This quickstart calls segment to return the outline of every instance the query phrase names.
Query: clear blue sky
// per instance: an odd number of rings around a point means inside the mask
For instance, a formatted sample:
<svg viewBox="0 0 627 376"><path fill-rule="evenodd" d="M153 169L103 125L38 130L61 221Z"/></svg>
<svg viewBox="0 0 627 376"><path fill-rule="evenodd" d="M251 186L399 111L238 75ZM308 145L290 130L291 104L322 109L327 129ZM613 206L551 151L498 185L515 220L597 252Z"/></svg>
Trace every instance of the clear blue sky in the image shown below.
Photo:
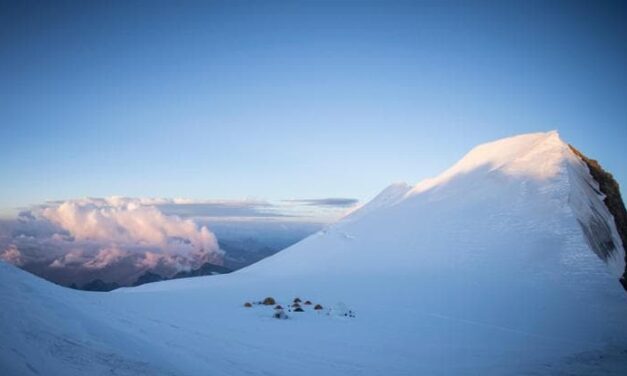
<svg viewBox="0 0 627 376"><path fill-rule="evenodd" d="M106 1L55 2L1 1L0 10L0 213L50 199L113 195L202 198L267 198L354 197L365 200L395 180L415 183L448 167L477 143L524 132L558 129L563 137L611 170L623 185L627 184L626 155L627 121L627 7L621 2L430 2L208 2Z"/></svg>

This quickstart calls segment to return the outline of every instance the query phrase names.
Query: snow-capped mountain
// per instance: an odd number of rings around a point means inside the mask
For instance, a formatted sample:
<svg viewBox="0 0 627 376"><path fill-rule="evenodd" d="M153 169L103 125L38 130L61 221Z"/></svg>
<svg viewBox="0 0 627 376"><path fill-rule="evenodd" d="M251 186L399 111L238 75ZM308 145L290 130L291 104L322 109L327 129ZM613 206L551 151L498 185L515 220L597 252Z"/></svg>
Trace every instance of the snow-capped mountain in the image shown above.
<svg viewBox="0 0 627 376"><path fill-rule="evenodd" d="M0 264L0 366L4 374L84 375L88 374L257 375L427 375L587 374L603 372L620 376L627 368L627 295L618 281L625 271L625 253L620 234L597 181L592 177L587 163L553 132L517 136L478 146L445 173L412 186L397 183L335 225L249 267L227 275L161 282L101 294L75 291L55 286L5 264ZM273 306L243 303L260 301L272 296L290 318L286 320L273 319ZM298 313L290 303L295 296L313 302Z"/></svg>

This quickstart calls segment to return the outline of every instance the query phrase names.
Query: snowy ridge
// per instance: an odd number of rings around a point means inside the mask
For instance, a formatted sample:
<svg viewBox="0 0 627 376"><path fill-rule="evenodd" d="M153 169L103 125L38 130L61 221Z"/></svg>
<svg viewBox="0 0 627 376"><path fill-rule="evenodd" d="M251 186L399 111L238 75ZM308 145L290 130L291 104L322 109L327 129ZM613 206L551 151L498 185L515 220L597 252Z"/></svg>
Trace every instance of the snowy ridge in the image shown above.
<svg viewBox="0 0 627 376"><path fill-rule="evenodd" d="M483 144L474 148L452 167L437 177L425 180L416 185L408 194L409 196L419 194L437 186L445 184L455 177L468 174L479 169L483 169L487 172L498 170L504 173L515 175L525 175L530 177L545 178L557 173L561 160L565 155L567 147L560 139L556 130L546 133L538 133L521 135Z"/></svg>
<svg viewBox="0 0 627 376"><path fill-rule="evenodd" d="M369 203L337 224L251 266L231 274L154 283L103 294L78 292L56 287L6 265L0 265L0 284L11 287L0 290L0 367L8 375L48 374L79 375L112 372L118 374L237 375L443 375L596 374L622 375L627 367L627 296L616 279L624 251L612 219L588 171L555 131L518 136L478 146L450 169L413 187L403 184L392 185ZM270 295L283 304L298 296L328 306L340 302L357 314L349 319L313 312L289 313L289 320L272 319L272 307L244 308L243 302L260 300ZM76 344L80 358L65 355L63 343ZM49 333L45 341L32 333Z"/></svg>
<svg viewBox="0 0 627 376"><path fill-rule="evenodd" d="M401 201L405 196L413 187L405 182L399 182L390 185L381 192L374 198L357 210L354 211L341 220L344 222L350 222L358 219L368 214L369 213L385 207L389 207Z"/></svg>
<svg viewBox="0 0 627 376"><path fill-rule="evenodd" d="M289 249L274 257L251 267L256 270L290 257L293 252L293 266L272 266L276 270L303 270L318 262L330 262L336 253L335 246L311 252L313 260L307 260L306 244L326 243L331 238L338 238L344 247L348 240L355 239L355 228L369 227L366 232L382 228L389 231L395 231L389 226L382 226L381 221L389 215L396 217L387 222L404 222L410 225L412 217L421 216L438 217L432 210L425 212L423 208L439 201L453 201L439 204L435 210L448 212L440 221L454 223L459 210L475 201L485 202L481 208L488 213L493 201L504 200L495 217L534 218L539 215L551 220L550 228L554 228L556 234L567 236L569 241L587 243L590 247L586 252L597 255L606 262L612 274L618 277L625 266L623 247L611 215L603 202L603 196L582 162L560 138L556 131L516 136L484 144L473 149L456 164L437 177L425 180L412 187L404 183L392 184L371 201L322 233L313 236L296 245L295 250ZM421 229L432 231L435 223L416 218L421 224ZM569 226L559 223L549 208L561 213ZM504 224L497 221L489 229L502 228ZM406 243L407 234L394 237ZM468 221L480 212L464 217L461 221ZM529 208L539 209L539 213L527 213ZM465 224L460 224L458 234L464 232ZM571 233L565 234L561 233L566 226ZM520 186L517 193L511 191L516 185ZM397 223L396 229L404 228L402 223ZM376 261L378 268L386 261ZM578 222L580 227L571 228ZM591 234L596 234L597 239L593 239ZM462 200L458 198L463 195L467 197ZM408 233L415 230L405 229ZM478 233L486 230L478 229Z"/></svg>
<svg viewBox="0 0 627 376"><path fill-rule="evenodd" d="M613 275L620 277L625 269L625 251L612 216L603 201L604 195L599 191L598 184L591 176L584 162L579 159L566 143L561 140L557 131L521 135L483 144L474 148L452 167L437 177L425 180L412 187L404 183L392 184L361 209L353 213L347 219L352 221L376 210L395 205L416 195L445 186L453 180L481 171L486 174L502 174L536 180L568 179L569 195L569 205L576 217L592 250L607 263Z"/></svg>

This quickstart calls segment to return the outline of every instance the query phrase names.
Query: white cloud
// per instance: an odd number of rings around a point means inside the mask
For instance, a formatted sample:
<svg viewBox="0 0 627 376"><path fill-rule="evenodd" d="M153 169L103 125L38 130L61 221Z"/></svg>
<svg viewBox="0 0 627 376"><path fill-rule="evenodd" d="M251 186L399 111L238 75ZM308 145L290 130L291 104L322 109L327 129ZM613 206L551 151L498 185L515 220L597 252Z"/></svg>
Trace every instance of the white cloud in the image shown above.
<svg viewBox="0 0 627 376"><path fill-rule="evenodd" d="M139 199L113 197L108 199L88 199L67 201L58 205L44 208L40 211L39 215L70 233L78 241L91 241L104 242L119 245L134 245L151 246L162 249L180 249L180 247L173 247L172 243L179 240L191 243L192 249L218 253L218 246L214 235L205 227L198 227L192 220L185 220L175 216L167 216L154 206L147 205Z"/></svg>
<svg viewBox="0 0 627 376"><path fill-rule="evenodd" d="M198 267L207 262L221 265L223 254L214 235L207 227L198 225L192 220L164 214L155 205L167 200L114 197L105 199L93 198L50 203L34 209L20 217L8 238L10 244L5 244L0 259L22 267L27 262L45 263L49 267L57 270L65 268L82 271L88 275L89 271L110 269L117 279L125 279L118 274L124 269L130 281L146 269L159 268L165 274Z"/></svg>
<svg viewBox="0 0 627 376"><path fill-rule="evenodd" d="M0 253L0 259L9 263L19 266L23 265L24 261L20 252L16 245L10 244L7 248Z"/></svg>
<svg viewBox="0 0 627 376"><path fill-rule="evenodd" d="M118 262L129 254L116 246L111 247L105 248L99 250L96 255L84 264L85 268L96 269L101 269L107 266Z"/></svg>
<svg viewBox="0 0 627 376"><path fill-rule="evenodd" d="M357 200L340 198L291 200L274 202L253 199L237 200L194 200L186 199L109 197L105 198L87 198L48 202L21 213L16 221L0 222L0 258L41 276L63 284L74 282L81 284L97 278L122 284L132 283L147 269L165 276L184 270L196 268L207 262L222 265L223 257L215 235L207 226L230 236L249 237L251 233L264 234L269 225L284 224L281 236L287 233L309 233L307 229L334 221L355 204Z"/></svg>

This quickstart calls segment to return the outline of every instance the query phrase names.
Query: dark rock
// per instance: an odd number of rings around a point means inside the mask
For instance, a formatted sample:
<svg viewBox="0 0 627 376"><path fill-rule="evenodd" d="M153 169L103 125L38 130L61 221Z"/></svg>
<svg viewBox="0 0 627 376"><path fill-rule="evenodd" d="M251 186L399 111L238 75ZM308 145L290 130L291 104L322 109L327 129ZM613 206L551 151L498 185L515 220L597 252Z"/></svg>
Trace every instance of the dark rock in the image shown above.
<svg viewBox="0 0 627 376"><path fill-rule="evenodd" d="M592 177L599 185L600 191L606 196L604 202L610 213L613 215L615 224L621 239L624 246L627 244L627 211L621 196L619 185L610 173L604 170L596 160L587 157L571 145L569 145L571 149L587 166ZM623 287L627 290L627 266L620 281ZM626 262L627 260L627 252L626 254Z"/></svg>

